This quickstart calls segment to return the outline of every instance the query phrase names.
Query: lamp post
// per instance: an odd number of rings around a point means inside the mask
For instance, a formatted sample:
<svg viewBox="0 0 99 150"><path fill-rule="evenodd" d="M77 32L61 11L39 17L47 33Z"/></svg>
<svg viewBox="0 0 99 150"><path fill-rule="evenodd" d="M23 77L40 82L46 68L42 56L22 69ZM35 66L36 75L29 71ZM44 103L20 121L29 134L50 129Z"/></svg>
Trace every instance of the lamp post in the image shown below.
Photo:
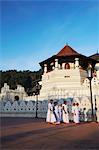
<svg viewBox="0 0 99 150"><path fill-rule="evenodd" d="M89 79L90 87L90 96L91 102L91 106L92 114L91 112L92 120L93 122L94 120L94 115L93 110L93 106L92 93L92 87L91 83L92 77L92 66L89 64L87 71L88 71L88 77L87 78Z"/></svg>
<svg viewBox="0 0 99 150"><path fill-rule="evenodd" d="M35 94L36 98L36 111L35 118L38 118L38 97L41 87L37 81L36 84L34 88L33 89L33 93Z"/></svg>
<svg viewBox="0 0 99 150"><path fill-rule="evenodd" d="M38 108L38 95L36 93L36 114L35 118L38 118L38 112L37 114Z"/></svg>

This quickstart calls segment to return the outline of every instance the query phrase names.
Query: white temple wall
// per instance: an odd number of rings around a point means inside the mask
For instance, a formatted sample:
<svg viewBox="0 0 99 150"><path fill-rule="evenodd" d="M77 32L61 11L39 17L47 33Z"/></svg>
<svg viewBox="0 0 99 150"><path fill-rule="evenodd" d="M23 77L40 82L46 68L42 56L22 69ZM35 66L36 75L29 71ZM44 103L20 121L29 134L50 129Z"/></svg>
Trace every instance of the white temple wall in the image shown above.
<svg viewBox="0 0 99 150"><path fill-rule="evenodd" d="M35 101L17 101L19 102L15 101L11 103L10 101L9 101L5 103L6 102L1 101L0 104L0 116L3 117L35 117L36 113L36 105ZM86 112L87 111L89 115L89 119L90 121L91 112L91 108L90 97L86 96L82 96L84 97L73 97L73 99L72 103L68 103L68 107L71 108L72 108L71 106L73 105L70 105L74 102L80 103L79 104L79 108L82 114L83 114L84 108L86 108ZM38 101L38 112L37 110L38 117L45 118L46 118L47 109L48 101L49 100L46 100L42 101ZM96 105L99 112L99 96L96 96ZM60 103L64 102L62 101L64 100L60 99ZM83 118L82 116L81 120ZM69 100L68 102L70 102ZM69 110L71 110L70 108ZM95 107L94 108L95 110Z"/></svg>
<svg viewBox="0 0 99 150"><path fill-rule="evenodd" d="M8 83L4 83L4 87L1 88L0 99L1 100L6 100L4 101L9 100L14 101L15 100L15 96L18 96L20 100L25 99L23 98L27 96L27 95L25 91L24 87L20 86L22 85L17 85L17 88L14 90L10 89L9 87L10 86L6 84Z"/></svg>
<svg viewBox="0 0 99 150"><path fill-rule="evenodd" d="M81 85L83 81L86 76L86 71L77 69L63 69L59 70L54 70L45 74L42 75L42 82L39 82L42 84L42 88L40 92L40 95L41 99L44 99L44 95L46 99L48 94L49 95L48 93L53 93L53 89L56 88L59 90L63 89L64 91L65 89L68 90L68 89L71 90L72 88L76 89L74 88L78 89L76 88L81 88Z"/></svg>

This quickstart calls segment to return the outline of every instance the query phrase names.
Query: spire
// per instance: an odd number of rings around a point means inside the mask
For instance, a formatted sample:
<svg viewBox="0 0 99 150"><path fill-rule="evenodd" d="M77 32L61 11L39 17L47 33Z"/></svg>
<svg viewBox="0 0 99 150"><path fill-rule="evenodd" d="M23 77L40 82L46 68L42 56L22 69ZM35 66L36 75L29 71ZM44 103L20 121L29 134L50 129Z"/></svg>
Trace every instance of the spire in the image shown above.
<svg viewBox="0 0 99 150"><path fill-rule="evenodd" d="M68 46L68 42L66 42L66 46Z"/></svg>

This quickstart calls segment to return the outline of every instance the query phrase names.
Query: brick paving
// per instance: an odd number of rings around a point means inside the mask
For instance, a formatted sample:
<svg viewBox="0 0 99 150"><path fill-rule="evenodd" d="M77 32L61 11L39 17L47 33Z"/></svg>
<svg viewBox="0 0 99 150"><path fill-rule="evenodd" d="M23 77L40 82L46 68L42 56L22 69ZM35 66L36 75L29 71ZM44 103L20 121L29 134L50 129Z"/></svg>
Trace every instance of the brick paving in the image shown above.
<svg viewBox="0 0 99 150"><path fill-rule="evenodd" d="M57 125L47 124L44 119L24 118L1 118L1 122L0 129L1 129L0 133L1 149L4 150L99 150L99 123L91 122L93 123L82 123L78 125L75 125L74 123Z"/></svg>

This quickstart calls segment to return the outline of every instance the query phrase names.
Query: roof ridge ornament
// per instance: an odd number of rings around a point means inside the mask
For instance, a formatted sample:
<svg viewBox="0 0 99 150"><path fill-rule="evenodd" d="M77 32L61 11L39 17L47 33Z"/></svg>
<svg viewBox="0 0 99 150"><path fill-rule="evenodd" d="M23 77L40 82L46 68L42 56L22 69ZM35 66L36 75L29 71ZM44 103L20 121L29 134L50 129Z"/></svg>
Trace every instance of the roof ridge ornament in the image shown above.
<svg viewBox="0 0 99 150"><path fill-rule="evenodd" d="M66 46L68 46L68 42L66 42Z"/></svg>

